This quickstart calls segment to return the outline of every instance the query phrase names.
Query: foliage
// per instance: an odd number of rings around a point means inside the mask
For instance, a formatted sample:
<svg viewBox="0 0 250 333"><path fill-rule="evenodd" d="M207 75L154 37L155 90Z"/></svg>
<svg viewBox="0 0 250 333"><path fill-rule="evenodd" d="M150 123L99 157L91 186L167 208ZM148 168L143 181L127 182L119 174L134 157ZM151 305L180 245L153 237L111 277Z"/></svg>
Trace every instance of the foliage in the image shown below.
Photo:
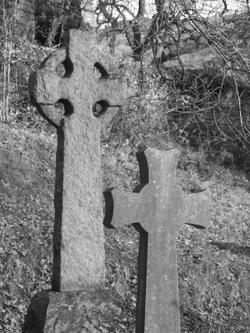
<svg viewBox="0 0 250 333"><path fill-rule="evenodd" d="M0 120L3 122L8 122L19 117L25 118L25 115L20 116L25 107L26 111L32 108L29 102L28 83L28 79L31 72L36 69L41 62L48 53L54 50L50 48L40 47L32 43L27 39L17 35L16 19L17 1L12 2L6 1L1 8L0 22L3 22L0 34L0 63L1 61L0 70Z"/></svg>
<svg viewBox="0 0 250 333"><path fill-rule="evenodd" d="M50 140L25 133L20 130L16 130L1 126L0 160L1 178L0 182L1 192L0 231L1 236L0 259L0 285L1 291L0 301L1 305L0 326L5 332L20 332L20 325L23 320L27 304L32 294L37 291L49 288L50 280L52 240L51 236L53 215L52 209L54 180L54 147ZM46 186L43 185L46 178Z"/></svg>
<svg viewBox="0 0 250 333"><path fill-rule="evenodd" d="M213 4L207 5L206 11L201 6L201 2L176 1L166 2L155 1L155 15L150 19L146 16L146 12L141 13L136 6L131 14L125 2L116 1L111 3L100 3L98 9L106 19L104 24L109 24L110 28L105 31L111 36L110 43L115 48L115 37L123 31L132 50L133 59L138 61L140 69L138 79L139 85L144 81L144 87L149 85L154 88L149 94L152 100L148 100L148 92L147 88L140 92L140 100L136 114L132 110L133 123L136 127L135 133L137 133L138 125L151 128L152 120L159 130L158 135L164 134L165 140L170 137L176 141L182 141L196 147L200 145L206 146L211 152L215 150L220 153L226 150L233 154L237 163L249 150L249 136L250 132L248 116L249 82L249 54L248 50L249 36L249 9L247 3L241 5L241 12L229 11L230 5L224 0L220 10L213 9ZM152 102L159 107L158 122L155 117L155 109ZM151 113L145 113L146 100L151 109ZM157 89L164 91L165 95L157 93ZM129 107L127 116L130 120L131 115ZM165 109L163 118L160 110ZM125 12L131 16L129 21ZM113 13L118 13L115 19ZM132 101L136 102L133 95ZM162 96L157 99L158 94Z"/></svg>
<svg viewBox="0 0 250 333"><path fill-rule="evenodd" d="M30 121L29 127L37 126L39 122L35 121L37 120L36 113L34 113L34 108L30 103L29 99L28 82L29 77L32 71L36 70L44 58L54 50L50 48L47 48L25 43L19 43L17 44L10 42L12 46L8 45L9 54L8 59L5 58L3 65L3 69L0 73L0 86L2 91L0 93L2 101L0 103L0 116L2 113L2 122L8 122L12 121L13 125L18 121L25 119ZM5 66L8 70L8 80L5 76L6 71ZM2 51L5 53L6 49Z"/></svg>
<svg viewBox="0 0 250 333"><path fill-rule="evenodd" d="M13 47L11 42L12 34L14 27L14 11L15 7L7 3L6 8L2 7L1 19L0 21L2 22L1 35L0 43L1 49L0 55L1 63L0 69L1 87L0 93L2 102L0 106L0 121L6 121L8 116L9 102L10 95L11 91L10 87L11 81L11 73L10 64L12 53L12 49Z"/></svg>
<svg viewBox="0 0 250 333"><path fill-rule="evenodd" d="M76 29L80 28L82 22L81 9L81 0L66 0L62 1L56 0L57 1L51 0L46 1L40 0L36 0L36 39L40 44L49 46L50 47L57 44L61 43L64 32L71 28L75 28Z"/></svg>

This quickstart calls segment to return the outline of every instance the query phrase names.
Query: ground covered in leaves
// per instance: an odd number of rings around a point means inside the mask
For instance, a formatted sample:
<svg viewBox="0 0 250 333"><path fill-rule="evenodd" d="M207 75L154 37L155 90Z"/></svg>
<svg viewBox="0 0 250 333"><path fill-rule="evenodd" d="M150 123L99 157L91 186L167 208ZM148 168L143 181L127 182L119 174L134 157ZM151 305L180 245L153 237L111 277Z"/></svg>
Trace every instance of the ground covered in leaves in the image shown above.
<svg viewBox="0 0 250 333"><path fill-rule="evenodd" d="M197 230L185 225L180 231L177 241L182 333L217 333L250 332L250 202L249 184L242 172L233 168L229 169L215 163L207 161L201 152L190 151L181 155L178 172L178 178L185 191L195 191L200 185L200 181L206 181L211 193L211 226L206 230ZM52 252L54 171L56 140L55 134L35 133L0 125L0 307L0 333L19 333L31 298L38 291L50 289ZM138 248L138 233L131 227L120 230L106 230L107 277L106 282L107 286L117 291L124 301L119 325L129 332L134 332L137 277L136 267ZM118 152L104 144L104 186L117 185L130 189L137 181L138 167L126 144ZM109 332L118 332L119 328L114 328Z"/></svg>

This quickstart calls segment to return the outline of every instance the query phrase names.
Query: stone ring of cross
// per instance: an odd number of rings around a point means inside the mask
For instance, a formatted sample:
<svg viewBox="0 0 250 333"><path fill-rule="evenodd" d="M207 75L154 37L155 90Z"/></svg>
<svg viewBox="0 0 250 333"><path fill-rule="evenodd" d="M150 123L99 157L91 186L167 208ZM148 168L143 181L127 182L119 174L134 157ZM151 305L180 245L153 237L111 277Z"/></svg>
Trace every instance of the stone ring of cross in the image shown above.
<svg viewBox="0 0 250 333"><path fill-rule="evenodd" d="M96 39L90 34L83 34L76 30L70 30L66 39L65 48L61 48L50 55L45 59L36 73L31 76L29 84L30 86L31 98L41 114L55 127L59 127L65 118L73 116L78 117L84 114L84 117L94 117L99 118L100 122L104 124L109 122L117 109L121 106L125 97L125 93L126 89L123 77L110 73L101 63L104 56L97 47Z"/></svg>

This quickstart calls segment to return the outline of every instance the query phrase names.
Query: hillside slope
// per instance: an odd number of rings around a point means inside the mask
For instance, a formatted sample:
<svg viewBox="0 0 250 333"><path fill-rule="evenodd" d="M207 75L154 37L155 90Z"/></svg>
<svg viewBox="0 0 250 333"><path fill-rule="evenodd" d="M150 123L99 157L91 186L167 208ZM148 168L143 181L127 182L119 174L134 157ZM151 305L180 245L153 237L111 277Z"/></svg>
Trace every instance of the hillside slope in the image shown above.
<svg viewBox="0 0 250 333"><path fill-rule="evenodd" d="M189 227L183 227L177 240L178 250L179 276L182 327L182 333L249 332L250 328L250 200L249 185L242 172L227 169L204 160L201 164L201 152L188 152L180 161L178 173L179 182L184 184L185 190L192 191L193 185L199 178L209 180L211 195L211 227L207 230L196 230ZM0 289L0 333L21 333L21 325L31 297L38 291L50 288L52 253L54 175L56 138L50 135L37 134L0 125ZM124 310L121 314L120 324L126 332L134 332L134 324L136 281L137 234L131 227L116 231L106 231L107 271L107 286L117 291L124 301ZM110 185L115 178L124 178L124 170L108 158L105 162L104 185ZM137 166L130 163L126 173L129 180ZM113 332L119 331L114 327Z"/></svg>
<svg viewBox="0 0 250 333"><path fill-rule="evenodd" d="M51 264L52 246L53 196L54 181L55 143L50 139L25 132L12 129L1 125L0 130L0 241L0 305L1 309L0 316L0 327L2 326L3 332L19 332L21 322L31 295L36 291L49 288Z"/></svg>

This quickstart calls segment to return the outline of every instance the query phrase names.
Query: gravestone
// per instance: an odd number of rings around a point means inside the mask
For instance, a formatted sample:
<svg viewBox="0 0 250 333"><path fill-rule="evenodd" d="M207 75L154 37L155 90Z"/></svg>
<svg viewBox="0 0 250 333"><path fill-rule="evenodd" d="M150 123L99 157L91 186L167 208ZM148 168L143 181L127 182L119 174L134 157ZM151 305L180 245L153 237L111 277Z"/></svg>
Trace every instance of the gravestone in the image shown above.
<svg viewBox="0 0 250 333"><path fill-rule="evenodd" d="M118 305L118 295L110 292L108 294L103 285L104 279L104 240L102 204L101 159L100 132L101 127L110 121L114 114L124 101L127 88L124 80L117 75L109 73L106 67L102 66L104 55L99 49L94 35L72 29L65 40L65 48L58 50L47 58L41 65L37 72L31 76L29 83L32 100L41 114L57 129L58 139L56 165L55 206L55 220L53 240L53 264L52 291L44 291L33 297L26 316L22 331L24 333L51 333L108 332L111 325L117 326L117 317L121 310ZM56 108L57 102L61 102L64 106L63 110Z"/></svg>
<svg viewBox="0 0 250 333"><path fill-rule="evenodd" d="M140 170L141 184L134 193L125 192L115 189L105 192L106 212L104 223L107 227L117 227L133 223L140 234L138 285L136 333L180 333L180 322L178 292L178 280L176 256L176 235L181 226L185 223L198 227L207 227L210 223L209 216L208 197L206 192L194 194L184 194L180 186L176 184L175 176L178 157L177 150L160 151L151 148L137 154Z"/></svg>
<svg viewBox="0 0 250 333"><path fill-rule="evenodd" d="M76 30L70 30L66 42L66 47L57 51L47 58L30 81L31 98L41 114L53 125L57 128L58 140L56 170L55 205L54 253L52 287L53 291L67 291L80 290L88 286L99 285L104 281L104 240L102 207L101 154L100 138L101 126L109 121L117 108L123 103L126 91L126 87L122 80L117 76L109 74L106 68L101 64L100 59L103 55L97 50L97 42L93 35ZM64 107L64 113L58 112L54 105L60 101Z"/></svg>
<svg viewBox="0 0 250 333"><path fill-rule="evenodd" d="M101 62L95 38L91 34L71 30L66 41L66 47L57 51L47 58L30 81L31 96L40 113L57 129L58 139L56 171L54 247L52 290L43 292L34 297L30 306L22 333L55 333L112 332L118 327L120 332L127 332L127 328L119 327L119 298L102 288L104 280L104 237L102 220L100 131L103 124L107 123L123 102L126 94L126 84L118 76L110 74ZM208 225L208 202L205 194L185 195L175 182L175 172L177 161L177 154L175 150L164 152L148 149L138 154L141 173L141 186L136 193L125 193L115 189L105 193L106 209L104 225L111 227L133 223L140 233L138 304L136 329L137 333L176 333L180 331L175 242L176 233L183 223L202 226ZM64 112L59 112L55 106L58 101L64 105Z"/></svg>

